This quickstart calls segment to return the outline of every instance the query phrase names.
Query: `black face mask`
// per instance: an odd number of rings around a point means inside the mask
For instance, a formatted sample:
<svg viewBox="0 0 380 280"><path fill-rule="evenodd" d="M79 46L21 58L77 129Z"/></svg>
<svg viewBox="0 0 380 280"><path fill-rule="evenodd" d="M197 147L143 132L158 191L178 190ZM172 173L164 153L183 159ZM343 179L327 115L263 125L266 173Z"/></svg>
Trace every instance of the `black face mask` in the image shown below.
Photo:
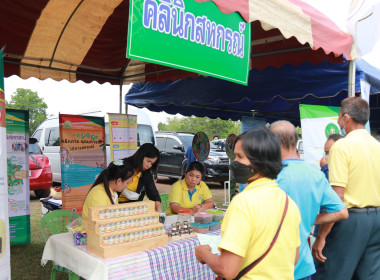
<svg viewBox="0 0 380 280"><path fill-rule="evenodd" d="M248 166L236 161L233 161L230 165L231 170L233 171L234 177L236 183L247 183L249 178L253 177L255 173L252 170L252 166Z"/></svg>

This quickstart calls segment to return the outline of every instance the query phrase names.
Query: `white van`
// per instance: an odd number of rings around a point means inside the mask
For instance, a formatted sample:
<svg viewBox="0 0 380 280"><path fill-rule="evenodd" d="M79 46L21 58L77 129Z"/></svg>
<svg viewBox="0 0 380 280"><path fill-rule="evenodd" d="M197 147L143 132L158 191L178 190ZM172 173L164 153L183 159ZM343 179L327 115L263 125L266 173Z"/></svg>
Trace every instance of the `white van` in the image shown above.
<svg viewBox="0 0 380 280"><path fill-rule="evenodd" d="M61 168L60 153L59 130L59 122L58 118L50 118L41 123L37 128L32 137L37 139L43 153L49 158L53 175L53 183L61 183ZM142 110L128 105L128 114L137 115L137 147L145 143L156 143L153 127L148 115ZM108 122L108 114L104 112L100 111L99 112L95 112L80 114L78 115L95 116L105 117L106 150L107 160L107 165L111 162L110 151L109 133Z"/></svg>

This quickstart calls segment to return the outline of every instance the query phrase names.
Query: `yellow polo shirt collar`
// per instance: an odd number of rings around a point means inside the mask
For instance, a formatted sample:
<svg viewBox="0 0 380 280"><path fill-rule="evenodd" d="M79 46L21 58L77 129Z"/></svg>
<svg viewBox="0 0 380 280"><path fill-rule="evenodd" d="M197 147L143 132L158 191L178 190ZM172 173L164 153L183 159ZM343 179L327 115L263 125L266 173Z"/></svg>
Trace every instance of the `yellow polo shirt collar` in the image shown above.
<svg viewBox="0 0 380 280"><path fill-rule="evenodd" d="M263 185L268 186L273 185L273 187L278 187L278 185L275 180L266 178L261 178L257 180L256 180L248 185L243 191L243 192L249 190L250 190L257 187L262 187Z"/></svg>

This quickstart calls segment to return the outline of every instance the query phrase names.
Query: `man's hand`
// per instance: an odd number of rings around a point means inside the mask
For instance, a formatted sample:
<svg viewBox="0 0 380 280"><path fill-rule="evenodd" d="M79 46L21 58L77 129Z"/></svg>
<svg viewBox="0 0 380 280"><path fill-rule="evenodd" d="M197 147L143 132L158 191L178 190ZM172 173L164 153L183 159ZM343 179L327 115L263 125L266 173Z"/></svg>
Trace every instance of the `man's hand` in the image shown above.
<svg viewBox="0 0 380 280"><path fill-rule="evenodd" d="M320 167L322 167L326 164L328 164L328 155L326 155L322 157L320 161Z"/></svg>
<svg viewBox="0 0 380 280"><path fill-rule="evenodd" d="M195 254L197 259L201 264L205 264L205 261L203 259L204 254L211 253L211 247L208 245L200 245L195 248Z"/></svg>
<svg viewBox="0 0 380 280"><path fill-rule="evenodd" d="M313 257L319 261L320 262L324 263L327 259L324 255L323 257L322 251L325 246L325 238L320 237L318 236L315 241L312 247L312 253Z"/></svg>

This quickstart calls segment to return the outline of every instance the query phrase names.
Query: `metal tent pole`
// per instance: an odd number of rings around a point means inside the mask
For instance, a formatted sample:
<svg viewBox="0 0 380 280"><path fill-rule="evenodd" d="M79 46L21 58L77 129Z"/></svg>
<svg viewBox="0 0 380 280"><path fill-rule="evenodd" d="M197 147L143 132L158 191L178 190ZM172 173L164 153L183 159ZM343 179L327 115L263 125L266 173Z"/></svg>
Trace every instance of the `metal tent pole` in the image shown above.
<svg viewBox="0 0 380 280"><path fill-rule="evenodd" d="M349 63L348 80L348 97L356 96L355 95L355 86L356 68L356 60L350 60Z"/></svg>
<svg viewBox="0 0 380 280"><path fill-rule="evenodd" d="M119 88L119 113L122 114L122 101L123 103L122 96L122 90L123 84L121 81Z"/></svg>

